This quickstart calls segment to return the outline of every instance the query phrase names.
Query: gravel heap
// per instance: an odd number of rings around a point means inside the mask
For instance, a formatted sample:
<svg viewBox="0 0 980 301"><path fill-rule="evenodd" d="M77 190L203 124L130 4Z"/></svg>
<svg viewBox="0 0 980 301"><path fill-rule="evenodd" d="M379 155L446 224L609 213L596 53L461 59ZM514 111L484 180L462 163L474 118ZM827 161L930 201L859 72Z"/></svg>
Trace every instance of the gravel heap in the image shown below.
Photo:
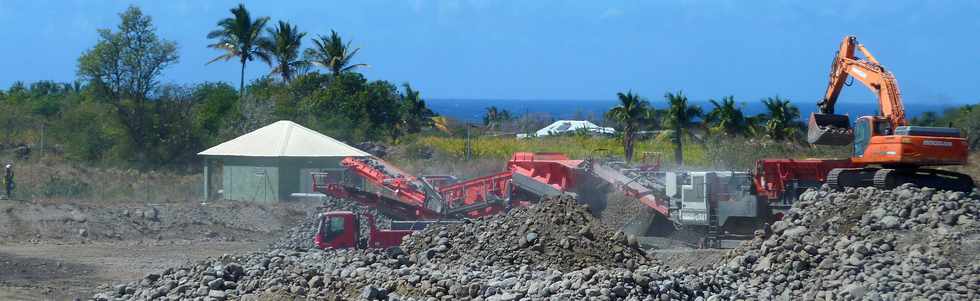
<svg viewBox="0 0 980 301"><path fill-rule="evenodd" d="M598 225L586 210L569 199L550 200L529 208L515 209L505 215L429 229L409 237L400 248L385 250L318 250L274 249L269 251L225 256L169 269L136 282L105 289L95 300L140 300L157 298L210 300L266 298L271 299L308 298L334 300L728 300L905 300L909 299L976 300L980 289L980 216L977 196L904 186L889 192L868 188L836 192L821 190L807 192L783 220L757 232L757 238L732 251L714 267L695 269L659 265L629 245L629 240Z"/></svg>
<svg viewBox="0 0 980 301"><path fill-rule="evenodd" d="M567 271L589 267L615 267L634 268L650 261L638 247L636 238L620 232L614 232L602 224L590 214L587 206L579 205L573 197L560 197L543 201L535 206L513 209L507 215L484 217L468 223L449 225L442 227L432 227L408 237L402 244L406 252L420 255L418 261L477 266L526 264Z"/></svg>
<svg viewBox="0 0 980 301"><path fill-rule="evenodd" d="M936 300L975 300L980 297L980 263L977 252L980 247L980 216L977 196L956 192L937 191L931 188L917 188L908 185L889 191L870 188L849 189L845 192L807 191L783 219L773 224L769 233L763 233L746 245L731 252L725 266L715 272L737 283L740 291L753 298L766 299L783 296L786 300L808 299L854 299L887 300L925 299Z"/></svg>
<svg viewBox="0 0 980 301"><path fill-rule="evenodd" d="M364 215L374 215L377 227L384 229L390 228L392 219L382 214L377 210L369 207L365 207L353 202L336 198L328 197L324 199L323 204L314 211L310 212L302 221L285 231L280 239L268 245L270 249L306 249L315 248L312 237L316 232L319 220L317 218L319 214L329 211L350 211ZM365 226L361 230L362 237L367 237L369 229Z"/></svg>
<svg viewBox="0 0 980 301"><path fill-rule="evenodd" d="M233 256L229 255L189 264L148 275L139 281L114 286L94 296L93 300L257 300L274 300L300 298L334 300L434 300L517 300L528 297L539 299L572 300L592 299L605 300L650 296L651 291L673 299L690 299L695 292L666 272L644 266L634 271L618 268L589 268L568 272L532 268L528 265L463 267L453 265L411 262L408 256L389 251L375 250L364 251L311 249L305 252L281 249ZM701 283L695 279L690 283Z"/></svg>

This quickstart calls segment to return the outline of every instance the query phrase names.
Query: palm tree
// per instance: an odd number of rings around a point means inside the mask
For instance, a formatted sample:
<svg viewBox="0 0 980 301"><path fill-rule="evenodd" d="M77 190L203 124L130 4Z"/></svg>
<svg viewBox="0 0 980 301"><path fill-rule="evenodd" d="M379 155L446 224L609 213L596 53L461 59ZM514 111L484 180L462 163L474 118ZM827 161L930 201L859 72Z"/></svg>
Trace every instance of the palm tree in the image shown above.
<svg viewBox="0 0 980 301"><path fill-rule="evenodd" d="M427 107L425 102L421 97L419 91L415 90L407 83L403 85L405 92L402 96L401 124L405 131L409 133L416 133L420 131L422 127L426 126L433 125L433 117L437 115Z"/></svg>
<svg viewBox="0 0 980 301"><path fill-rule="evenodd" d="M314 48L306 49L304 54L309 62L320 67L327 69L335 76L345 72L351 71L359 67L366 67L366 64L351 64L352 60L359 50L359 48L351 49L350 40L345 44L340 36L335 31L331 30L331 35L328 37L322 35L317 38L313 39L314 44Z"/></svg>
<svg viewBox="0 0 980 301"><path fill-rule="evenodd" d="M298 30L297 26L291 24L280 20L277 27L273 28L267 29L270 39L262 39L258 45L260 51L265 55L258 57L274 68L269 73L278 73L284 81L289 82L297 69L304 67L308 63L300 58L300 53L301 42L306 33Z"/></svg>
<svg viewBox="0 0 980 301"><path fill-rule="evenodd" d="M499 109L494 106L485 108L483 119L483 124L491 129L495 129L502 123L513 120L511 112L505 109Z"/></svg>
<svg viewBox="0 0 980 301"><path fill-rule="evenodd" d="M233 16L220 20L217 24L219 28L208 33L207 38L212 39L219 39L218 42L207 46L208 47L224 51L225 53L209 61L208 64L221 60L227 61L236 57L241 61L240 87L240 98L243 94L244 90L244 75L247 61L252 61L256 56L267 62L269 59L266 54L257 50L257 45L262 44L265 37L261 36L262 30L269 20L269 17L262 17L252 20L249 13L242 3L238 6L230 10Z"/></svg>
<svg viewBox="0 0 980 301"><path fill-rule="evenodd" d="M620 104L610 109L606 114L607 118L621 125L622 129L622 141L624 149L624 157L628 162L632 160L634 151L634 144L637 137L637 132L643 124L652 121L654 113L650 106L650 103L637 94L636 95L629 91L625 94L621 93L616 93Z"/></svg>
<svg viewBox="0 0 980 301"><path fill-rule="evenodd" d="M703 115L702 109L698 106L688 104L688 98L681 92L674 93L666 92L665 97L669 105L664 122L665 126L672 129L674 133L672 141L675 145L675 161L678 166L683 165L683 151L682 140L685 129L690 127L695 124L695 119Z"/></svg>
<svg viewBox="0 0 980 301"><path fill-rule="evenodd" d="M499 117L499 109L494 106L490 106L485 108L485 112L483 118L483 122L484 126L486 126L490 127Z"/></svg>
<svg viewBox="0 0 980 301"><path fill-rule="evenodd" d="M783 99L778 96L765 98L762 101L766 107L767 111L766 117L768 120L765 125L765 131L769 137L775 140L780 141L793 136L797 130L797 121L800 116L800 112L798 108L791 104L789 99Z"/></svg>
<svg viewBox="0 0 980 301"><path fill-rule="evenodd" d="M720 102L713 99L709 100L714 107L706 116L707 121L714 125L713 130L715 131L724 132L727 136L732 137L745 132L747 126L746 119L741 109L736 106L734 96L724 96Z"/></svg>

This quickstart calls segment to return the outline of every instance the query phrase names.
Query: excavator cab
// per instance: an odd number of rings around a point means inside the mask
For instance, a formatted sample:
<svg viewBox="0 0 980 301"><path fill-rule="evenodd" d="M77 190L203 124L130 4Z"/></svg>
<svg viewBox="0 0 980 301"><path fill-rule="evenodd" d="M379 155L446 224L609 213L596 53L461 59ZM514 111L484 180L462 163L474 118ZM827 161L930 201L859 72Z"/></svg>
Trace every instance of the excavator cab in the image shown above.
<svg viewBox="0 0 980 301"><path fill-rule="evenodd" d="M850 144L855 138L855 134L850 125L849 116L832 114L811 113L808 124L807 140L810 144L821 145L836 145L838 146Z"/></svg>
<svg viewBox="0 0 980 301"><path fill-rule="evenodd" d="M853 131L854 135L853 144L853 157L863 157L865 151L870 142L870 138L874 136L873 129L873 122L871 122L871 118L866 117L860 118L855 122L855 126Z"/></svg>
<svg viewBox="0 0 980 301"><path fill-rule="evenodd" d="M872 137L881 136L887 136L895 134L890 121L886 118L871 116L864 116L857 119L853 128L853 156L858 158L863 157L865 152L869 145Z"/></svg>

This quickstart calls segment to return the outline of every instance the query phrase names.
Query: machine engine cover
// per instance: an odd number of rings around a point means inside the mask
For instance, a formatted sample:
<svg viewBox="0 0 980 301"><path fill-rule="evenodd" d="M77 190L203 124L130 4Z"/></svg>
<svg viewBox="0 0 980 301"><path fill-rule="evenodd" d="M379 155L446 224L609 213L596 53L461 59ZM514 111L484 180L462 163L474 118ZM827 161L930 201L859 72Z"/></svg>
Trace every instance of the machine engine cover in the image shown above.
<svg viewBox="0 0 980 301"><path fill-rule="evenodd" d="M954 128L940 127L912 126L898 126L895 131L895 135L910 136L920 136L943 137L961 137L961 133L959 129Z"/></svg>

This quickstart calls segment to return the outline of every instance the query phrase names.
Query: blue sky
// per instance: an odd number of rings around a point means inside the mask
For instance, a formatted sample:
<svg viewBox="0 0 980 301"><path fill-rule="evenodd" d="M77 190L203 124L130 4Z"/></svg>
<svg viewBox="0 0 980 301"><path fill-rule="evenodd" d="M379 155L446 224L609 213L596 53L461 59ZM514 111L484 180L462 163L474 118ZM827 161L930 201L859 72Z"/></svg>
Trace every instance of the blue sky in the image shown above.
<svg viewBox="0 0 980 301"><path fill-rule="evenodd" d="M694 100L733 94L742 102L778 94L806 104L821 97L826 85L830 61L843 35L854 34L897 76L906 102L935 103L980 103L980 17L980 1L493 1L465 1L245 1L252 14L291 21L312 36L335 29L362 49L356 61L372 65L363 71L369 78L411 83L428 98L521 99L612 99L617 91L631 90L658 101L666 90L683 90ZM160 36L178 42L181 62L166 71L164 81L182 83L225 81L237 86L238 68L235 62L204 64L219 53L205 47L209 42L204 35L240 1L40 1L0 0L0 52L3 58L0 87L6 88L15 81L74 80L77 56L96 42L96 29L117 26L117 13L134 3L154 18ZM873 101L873 96L858 85L843 91L841 101ZM247 79L267 74L269 68L257 62L250 64Z"/></svg>

